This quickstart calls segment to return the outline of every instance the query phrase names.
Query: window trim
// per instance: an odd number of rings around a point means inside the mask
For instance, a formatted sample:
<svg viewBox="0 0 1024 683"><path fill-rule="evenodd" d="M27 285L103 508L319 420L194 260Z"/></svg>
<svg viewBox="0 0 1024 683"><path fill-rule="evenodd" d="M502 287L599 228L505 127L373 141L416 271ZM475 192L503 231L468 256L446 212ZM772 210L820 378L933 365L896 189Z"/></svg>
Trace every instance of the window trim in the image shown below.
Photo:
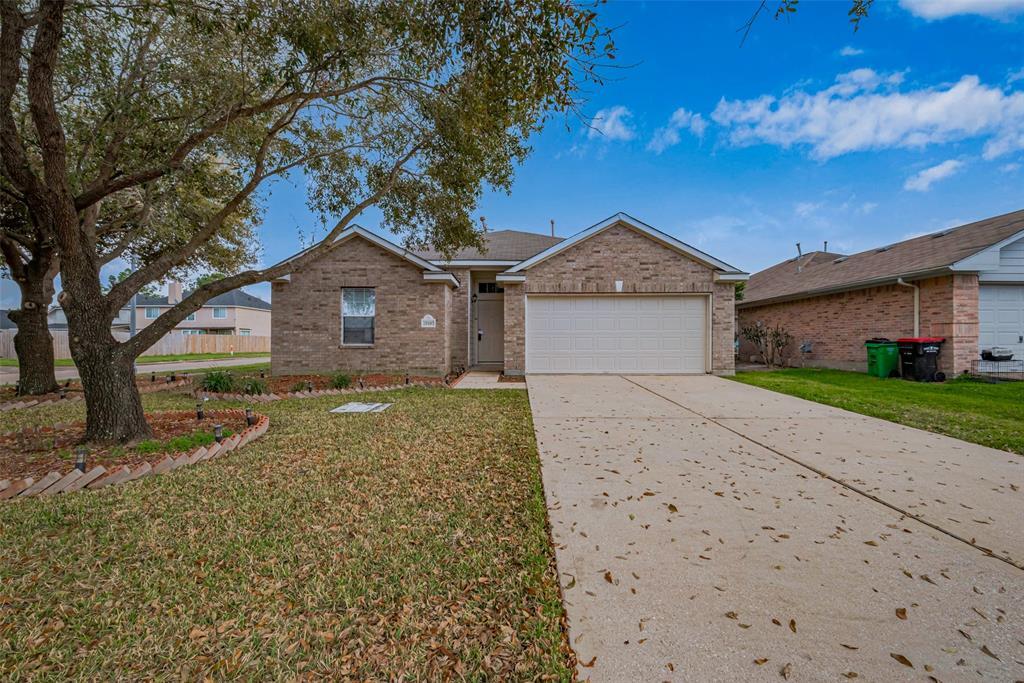
<svg viewBox="0 0 1024 683"><path fill-rule="evenodd" d="M212 309L212 315L213 319L222 320L227 319L227 307L221 306L213 306ZM218 311L222 311L223 315L217 315Z"/></svg>
<svg viewBox="0 0 1024 683"><path fill-rule="evenodd" d="M376 287L342 287L340 293L339 302L340 324L340 347L349 348L370 348L374 347L377 339L376 332ZM357 343L345 343L345 329L344 296L346 290L368 290L373 293L374 301L373 316L347 316L363 318L368 317L372 319L371 334L372 341L368 343L363 342Z"/></svg>
<svg viewBox="0 0 1024 683"><path fill-rule="evenodd" d="M195 321L196 319L196 312L192 312L184 318L184 321L191 322Z"/></svg>

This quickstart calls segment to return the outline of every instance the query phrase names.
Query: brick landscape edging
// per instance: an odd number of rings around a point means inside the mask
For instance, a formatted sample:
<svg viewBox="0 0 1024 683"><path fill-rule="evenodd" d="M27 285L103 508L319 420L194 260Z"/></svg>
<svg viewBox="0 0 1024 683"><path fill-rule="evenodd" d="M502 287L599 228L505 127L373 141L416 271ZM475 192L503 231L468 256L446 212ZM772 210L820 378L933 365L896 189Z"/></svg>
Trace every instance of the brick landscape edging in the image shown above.
<svg viewBox="0 0 1024 683"><path fill-rule="evenodd" d="M83 401L84 397L80 392L65 398L49 398L41 400L29 399L18 401L9 401L0 403L0 413L16 410L62 404L75 403ZM140 393L152 393L191 385L191 378L186 376L181 379L170 383L166 382L140 385L138 389Z"/></svg>
<svg viewBox="0 0 1024 683"><path fill-rule="evenodd" d="M108 471L102 466L97 466L83 473L76 468L62 475L56 471L52 471L37 481L32 478L17 480L0 480L0 501L36 496L47 496L77 491L85 488L91 490L127 483L144 477L159 474L221 456L244 446L263 435L269 427L269 417L257 414L257 423L218 443L205 447L201 446L191 451L168 456L156 464L145 462L133 468L123 465ZM226 413L244 416L245 410L225 410Z"/></svg>
<svg viewBox="0 0 1024 683"><path fill-rule="evenodd" d="M332 389L292 392L280 394L256 394L222 393L205 392L200 389L196 390L197 396L207 398L211 400L237 400L263 403L288 399L316 398L326 396L343 395L387 391L417 387L432 388L450 388L447 384L424 382L412 382L408 384L403 383L391 385L345 389Z"/></svg>

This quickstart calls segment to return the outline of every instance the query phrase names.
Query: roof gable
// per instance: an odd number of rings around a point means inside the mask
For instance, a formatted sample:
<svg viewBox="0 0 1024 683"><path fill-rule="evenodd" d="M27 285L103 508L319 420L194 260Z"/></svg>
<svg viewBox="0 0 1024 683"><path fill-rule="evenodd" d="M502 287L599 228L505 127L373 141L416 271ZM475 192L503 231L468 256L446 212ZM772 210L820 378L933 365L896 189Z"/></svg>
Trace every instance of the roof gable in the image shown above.
<svg viewBox="0 0 1024 683"><path fill-rule="evenodd" d="M620 212L570 237L519 263L506 272L511 273L520 273L602 232L615 225L623 225L655 241L668 248L678 252L711 268L726 273L740 275L744 274L737 269L626 214Z"/></svg>

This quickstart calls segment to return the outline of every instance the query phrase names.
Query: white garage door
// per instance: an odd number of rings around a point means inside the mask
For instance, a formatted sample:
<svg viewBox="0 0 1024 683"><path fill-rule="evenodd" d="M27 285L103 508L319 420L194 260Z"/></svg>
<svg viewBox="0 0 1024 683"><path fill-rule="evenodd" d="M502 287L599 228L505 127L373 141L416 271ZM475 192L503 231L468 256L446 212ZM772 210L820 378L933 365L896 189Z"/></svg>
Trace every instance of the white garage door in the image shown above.
<svg viewBox="0 0 1024 683"><path fill-rule="evenodd" d="M982 285L979 289L979 349L983 350L995 346L1007 347L1013 351L1015 359L1024 359L1024 344L1021 339L1024 334L1024 286L1016 285Z"/></svg>
<svg viewBox="0 0 1024 683"><path fill-rule="evenodd" d="M526 371L532 373L702 373L706 371L707 324L707 298L702 296L528 296L526 308L527 326L526 355Z"/></svg>

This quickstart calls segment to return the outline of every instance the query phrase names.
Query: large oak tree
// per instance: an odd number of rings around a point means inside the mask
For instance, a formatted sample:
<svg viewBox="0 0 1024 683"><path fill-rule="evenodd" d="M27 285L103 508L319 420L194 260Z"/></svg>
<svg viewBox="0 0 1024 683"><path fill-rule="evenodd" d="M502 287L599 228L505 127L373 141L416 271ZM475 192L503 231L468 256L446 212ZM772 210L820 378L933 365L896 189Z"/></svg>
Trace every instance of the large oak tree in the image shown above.
<svg viewBox="0 0 1024 683"><path fill-rule="evenodd" d="M515 164L528 154L527 140L552 114L576 109L582 83L599 81L594 64L611 55L612 46L592 9L566 0L400 0L373 2L333 0L36 0L6 0L0 3L0 163L4 191L26 207L34 232L59 252L62 304L69 321L71 350L86 390L88 439L126 441L149 435L132 372L133 359L211 297L243 285L276 277L330 250L337 235L368 207L377 206L386 225L409 241L449 250L479 241L470 215L484 185L509 188ZM204 284L129 341L117 342L110 332L110 321L140 287L186 265L198 252L215 247L227 224L254 203L266 200L269 182L296 173L327 227L320 241L294 258ZM119 223L118 206L132 207L131 193L164 192L213 178L218 202L183 216L190 222L183 239L156 246L131 274L104 293L100 273L104 225Z"/></svg>

